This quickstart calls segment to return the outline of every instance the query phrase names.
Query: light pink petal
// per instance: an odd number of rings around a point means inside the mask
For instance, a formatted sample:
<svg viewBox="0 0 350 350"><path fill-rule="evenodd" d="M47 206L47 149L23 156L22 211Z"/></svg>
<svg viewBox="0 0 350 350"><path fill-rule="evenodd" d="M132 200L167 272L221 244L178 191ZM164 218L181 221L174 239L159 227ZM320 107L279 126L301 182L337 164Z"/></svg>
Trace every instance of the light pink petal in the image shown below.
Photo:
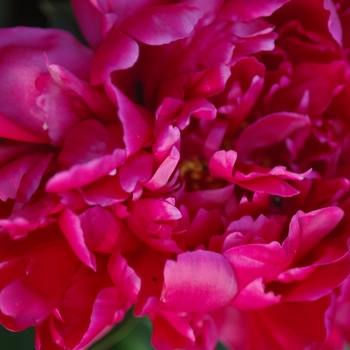
<svg viewBox="0 0 350 350"><path fill-rule="evenodd" d="M217 151L211 158L209 163L210 173L212 177L216 177L228 179L232 177L233 173L234 166L236 162L237 158L237 154L236 152L231 150L227 152L222 150L223 151Z"/></svg>
<svg viewBox="0 0 350 350"><path fill-rule="evenodd" d="M303 180L305 176L309 174L311 170L303 174L299 174L287 171L285 167L279 166L275 167L272 169L258 169L254 166L244 165L246 171L251 168L250 172L246 175L239 171L235 173L233 182L238 184L243 187L254 191L267 193L283 197L290 197L298 194L300 192L283 180L291 180L298 181Z"/></svg>
<svg viewBox="0 0 350 350"><path fill-rule="evenodd" d="M324 8L329 11L328 28L334 40L341 46L342 46L342 28L340 20L337 11L337 9L333 1L329 0L324 0Z"/></svg>
<svg viewBox="0 0 350 350"><path fill-rule="evenodd" d="M310 171L303 174L294 173L287 171L285 167L279 166L269 169L257 166L253 164L248 164L240 163L236 165L237 153L232 150L226 152L222 150L215 153L210 160L209 165L210 173L212 177L221 178L225 180L239 185L250 190L260 192L264 192L285 197L294 196L300 192L283 180L294 180L301 181Z"/></svg>
<svg viewBox="0 0 350 350"><path fill-rule="evenodd" d="M152 147L153 152L155 157L157 161L163 161L169 155L169 151L172 151L174 144L179 150L180 142L180 133L179 129L170 125L162 129L158 135Z"/></svg>
<svg viewBox="0 0 350 350"><path fill-rule="evenodd" d="M272 291L268 292L265 292L265 286L263 282L262 278L257 278L246 286L243 290L242 289L230 304L239 309L248 310L254 310L267 307L274 305L279 304L281 300L281 296L279 295L276 296Z"/></svg>
<svg viewBox="0 0 350 350"><path fill-rule="evenodd" d="M182 4L173 4L165 6L157 6L145 8L144 9L128 19L122 24L119 30L125 31L136 39L146 44L153 45L161 45L169 43L173 41L187 37L192 31L197 22L202 15L200 11L196 8L182 5Z"/></svg>
<svg viewBox="0 0 350 350"><path fill-rule="evenodd" d="M153 135L153 123L154 123L152 114L145 108L133 102L109 81L107 88L107 92L112 101L119 107L118 115L122 124L124 132L124 136L123 138L126 146L126 150L128 155L134 154L147 144Z"/></svg>
<svg viewBox="0 0 350 350"><path fill-rule="evenodd" d="M61 214L59 218L59 225L62 231L73 250L82 262L96 271L96 261L95 257L88 249L86 245L84 237L84 233L81 227L81 224L78 216L73 213L73 212L66 208Z"/></svg>
<svg viewBox="0 0 350 350"><path fill-rule="evenodd" d="M112 72L116 70L123 70L132 67L138 59L139 53L139 47L135 40L119 31L118 27L114 30L110 31L101 45L96 52L93 62L91 72L91 84L95 85L103 83L107 80Z"/></svg>
<svg viewBox="0 0 350 350"><path fill-rule="evenodd" d="M220 12L220 18L230 19L234 21L239 21L246 22L253 19L269 16L284 4L290 0L237 0L235 1L230 1L225 3Z"/></svg>
<svg viewBox="0 0 350 350"><path fill-rule="evenodd" d="M166 185L177 165L179 161L180 157L180 153L176 147L174 146L171 150L170 154L158 168L155 172L153 176L148 181L144 183L144 186L151 190L155 190L160 188Z"/></svg>
<svg viewBox="0 0 350 350"><path fill-rule="evenodd" d="M164 272L164 283L161 298L163 309L178 312L206 312L218 308L227 304L237 294L237 284L235 275L226 259L222 255L208 251L196 251L179 254L176 261L168 260L165 265Z"/></svg>
<svg viewBox="0 0 350 350"><path fill-rule="evenodd" d="M109 273L112 280L118 288L131 302L136 303L137 297L140 290L142 281L141 281L140 277L136 275L135 271L129 266L127 261L120 255L120 251L111 256L109 263L108 268Z"/></svg>
<svg viewBox="0 0 350 350"><path fill-rule="evenodd" d="M73 166L68 170L62 171L53 176L48 182L45 189L49 192L59 192L81 187L85 186L108 174L119 166L125 159L125 150L116 149L111 155L106 155L83 164Z"/></svg>

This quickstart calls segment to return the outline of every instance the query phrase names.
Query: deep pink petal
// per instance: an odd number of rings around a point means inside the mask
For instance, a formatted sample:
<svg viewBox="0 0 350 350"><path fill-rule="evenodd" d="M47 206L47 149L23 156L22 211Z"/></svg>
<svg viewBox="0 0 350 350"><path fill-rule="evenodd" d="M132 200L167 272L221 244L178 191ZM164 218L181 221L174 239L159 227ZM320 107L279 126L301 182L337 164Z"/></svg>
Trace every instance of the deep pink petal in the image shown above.
<svg viewBox="0 0 350 350"><path fill-rule="evenodd" d="M162 308L178 312L206 312L225 305L234 297L237 292L237 284L235 275L226 259L222 255L208 251L196 251L178 254L177 261L167 260L164 271L164 284L161 298L162 304Z"/></svg>
<svg viewBox="0 0 350 350"><path fill-rule="evenodd" d="M147 181L150 177L152 172L153 166L153 156L147 152L141 151L129 157L128 157L124 164L120 167L119 172L119 176L121 187L127 192L133 192L138 182L142 183Z"/></svg>
<svg viewBox="0 0 350 350"><path fill-rule="evenodd" d="M85 242L84 237L84 233L81 227L81 224L78 216L73 213L73 212L66 208L61 214L59 218L59 224L62 231L74 251L81 260L85 264L95 270L96 270L96 261L95 257L88 249Z"/></svg>
<svg viewBox="0 0 350 350"><path fill-rule="evenodd" d="M281 300L281 295L276 295L271 291L265 293L265 286L263 282L262 278L258 278L250 283L242 290L238 294L233 300L231 304L239 309L250 310L250 309L254 310L267 307L274 305L279 304Z"/></svg>
<svg viewBox="0 0 350 350"><path fill-rule="evenodd" d="M185 6L181 4L173 4L165 6L157 6L145 8L144 9L128 19L122 24L119 30L124 31L138 40L146 44L153 45L161 45L169 43L173 41L187 37L192 31L197 22L202 15L200 11L197 8Z"/></svg>
<svg viewBox="0 0 350 350"><path fill-rule="evenodd" d="M178 163L180 159L180 153L176 147L174 146L171 150L170 154L158 168L155 172L153 176L143 185L151 190L155 190L160 188L166 184L170 178Z"/></svg>
<svg viewBox="0 0 350 350"><path fill-rule="evenodd" d="M26 155L17 159L0 168L0 199L3 201L7 201L8 197L14 199L17 195L18 189L19 191L21 181L23 177L27 172L31 168L40 160L42 159L44 155L39 153L35 153Z"/></svg>
<svg viewBox="0 0 350 350"><path fill-rule="evenodd" d="M109 287L100 291L96 297L93 305L89 327L78 345L73 350L80 350L93 342L93 340L101 334L102 335L108 331L116 322L120 322L124 317L126 311L130 307L120 294L118 288L114 287Z"/></svg>
<svg viewBox="0 0 350 350"><path fill-rule="evenodd" d="M140 277L136 275L135 271L129 266L127 262L120 254L120 251L111 256L108 267L109 273L112 280L118 288L131 302L136 303L137 297L140 290L142 281L141 281Z"/></svg>
<svg viewBox="0 0 350 350"><path fill-rule="evenodd" d="M2 275L1 280L6 281L8 275L12 275L13 281L2 287L0 294L0 307L1 313L8 316L8 322L2 319L2 323L10 329L17 330L21 330L30 326L37 325L50 315L57 306L78 264L78 260L64 239L58 238L50 239L55 231L57 232L56 228L51 226L48 230L40 232L46 236L39 243L37 237L29 237L22 240L11 243L2 241L2 246L3 250L11 251L11 259L24 257L28 261L23 276L16 275L15 271L11 272L11 270L14 266L9 265L10 271L5 271L0 268ZM8 259L6 251L1 251L1 259L6 267ZM48 278L48 276L55 276L55 278Z"/></svg>
<svg viewBox="0 0 350 350"><path fill-rule="evenodd" d="M119 107L118 114L123 126L124 134L124 141L126 146L126 150L128 155L134 154L147 144L153 135L153 116L147 109L133 102L116 87L112 85L111 81L109 81L107 87L107 92L112 101Z"/></svg>
<svg viewBox="0 0 350 350"><path fill-rule="evenodd" d="M230 19L235 21L239 21L246 22L250 20L262 17L269 16L289 0L247 0L238 0L225 3L220 12L220 17Z"/></svg>
<svg viewBox="0 0 350 350"><path fill-rule="evenodd" d="M252 152L261 148L270 146L274 144L277 144L293 136L299 130L309 127L310 123L308 116L291 113L275 113L260 119L246 128L239 137L235 149L240 157L248 157Z"/></svg>
<svg viewBox="0 0 350 350"><path fill-rule="evenodd" d="M105 39L95 54L92 66L91 75L91 83L95 85L103 83L107 80L112 72L116 70L121 70L129 68L133 66L137 60L139 55L139 47L135 40L128 36L120 32L119 28L115 28L115 30L110 31Z"/></svg>
<svg viewBox="0 0 350 350"><path fill-rule="evenodd" d="M121 237L126 228L122 221L110 211L99 206L95 206L88 209L79 215L80 222L84 237L85 242L87 247L92 250L105 253L113 253L121 242Z"/></svg>
<svg viewBox="0 0 350 350"><path fill-rule="evenodd" d="M93 119L89 119L81 122L74 127L67 136L58 159L61 164L68 165L83 164L102 156L106 153L106 149L108 138L108 134L106 128L99 122Z"/></svg>
<svg viewBox="0 0 350 350"><path fill-rule="evenodd" d="M54 64L62 64L67 69L80 78L87 80L90 74L90 69L92 57L92 50L79 43L72 35L66 32L53 29L47 30L36 28L19 27L17 28L1 29L1 37L0 50L1 54L0 67L0 72L2 79L2 83L0 86L0 112L13 124L35 135L41 139L46 138L47 133L44 119L40 112L40 108L36 104L36 99L40 93L36 86L36 81L38 77L48 73L46 66L47 61ZM14 137L18 139L20 135Z"/></svg>
<svg viewBox="0 0 350 350"><path fill-rule="evenodd" d="M0 136L9 139L27 142L44 143L48 142L49 139L47 135L40 135L19 126L14 123L7 117L0 112Z"/></svg>
<svg viewBox="0 0 350 350"><path fill-rule="evenodd" d="M97 48L102 41L102 14L92 1L80 0L71 0L72 6L80 27L82 30L86 39L92 47Z"/></svg>
<svg viewBox="0 0 350 350"><path fill-rule="evenodd" d="M288 238L284 241L283 246L286 251L295 251L295 259L296 261L300 259L306 254L338 225L344 214L343 210L337 207L328 207L308 213L298 212L292 219L290 225Z"/></svg>
<svg viewBox="0 0 350 350"><path fill-rule="evenodd" d="M262 192L287 197L294 196L300 192L283 180L294 180L301 181L310 171L303 174L299 174L287 171L285 167L281 166L277 166L272 169L265 168L252 164L240 163L236 165L237 153L232 150L226 152L222 150L215 153L210 160L209 165L211 177L222 178L229 182L237 184L253 191Z"/></svg>
<svg viewBox="0 0 350 350"><path fill-rule="evenodd" d="M125 150L116 149L111 155L106 155L83 164L73 166L68 170L62 171L53 176L47 183L46 188L48 192L57 192L64 191L85 186L108 174L119 166L125 159Z"/></svg>
<svg viewBox="0 0 350 350"><path fill-rule="evenodd" d="M109 122L115 122L115 118L116 108L113 104L102 91L92 86L88 83L80 79L63 67L58 65L50 64L47 68L52 78L59 87L76 99L76 94L83 100L90 110L83 110L83 106L78 106L84 111L81 113L87 113L89 116L92 112L98 116L101 120Z"/></svg>
<svg viewBox="0 0 350 350"><path fill-rule="evenodd" d="M43 155L41 159L40 159L30 168L26 172L21 179L21 180L16 199L21 202L27 202L37 190L43 178L43 176L52 158L53 154L49 153L50 154Z"/></svg>
<svg viewBox="0 0 350 350"><path fill-rule="evenodd" d="M223 253L224 257L229 261L232 267L235 272L240 290L255 279L262 277L264 282L264 283L272 281L276 276L288 266L291 261L291 257L286 254L280 244L274 241L268 244L253 244L234 247L228 250Z"/></svg>
<svg viewBox="0 0 350 350"><path fill-rule="evenodd" d="M195 341L195 336L194 331L190 324L191 320L190 314L185 313L181 314L172 312L168 312L163 310L157 310L157 312L153 318L152 321L154 327L152 335L152 344L157 348L161 348L165 350L182 349L189 348L193 346Z"/></svg>

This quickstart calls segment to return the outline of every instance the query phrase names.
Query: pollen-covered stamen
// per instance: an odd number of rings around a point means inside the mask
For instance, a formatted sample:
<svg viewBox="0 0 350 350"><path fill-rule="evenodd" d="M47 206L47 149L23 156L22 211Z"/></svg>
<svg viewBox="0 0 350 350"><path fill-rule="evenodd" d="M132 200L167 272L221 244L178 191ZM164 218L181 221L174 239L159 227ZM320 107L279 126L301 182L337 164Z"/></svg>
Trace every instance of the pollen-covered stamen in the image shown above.
<svg viewBox="0 0 350 350"><path fill-rule="evenodd" d="M185 179L186 185L186 189L190 191L194 191L208 189L215 189L220 188L224 186L224 181L211 177L208 166L208 160L201 160L197 157L193 157L182 162L180 166L180 175Z"/></svg>

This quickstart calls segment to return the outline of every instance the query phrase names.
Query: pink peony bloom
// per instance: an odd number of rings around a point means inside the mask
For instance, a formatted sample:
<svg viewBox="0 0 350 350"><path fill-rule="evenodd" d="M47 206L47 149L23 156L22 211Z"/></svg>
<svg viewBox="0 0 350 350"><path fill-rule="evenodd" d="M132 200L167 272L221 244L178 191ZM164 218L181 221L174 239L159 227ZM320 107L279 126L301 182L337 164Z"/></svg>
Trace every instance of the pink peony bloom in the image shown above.
<svg viewBox="0 0 350 350"><path fill-rule="evenodd" d="M78 20L91 49L85 46L63 31L24 28L2 29L0 37L0 209L0 281L0 322L9 330L18 331L34 325L36 329L36 349L86 349L121 320L132 305L136 316L148 316L153 324L152 344L157 349L214 349L219 341L231 349L336 349L349 340L349 272L350 204L349 197L350 163L348 159L350 127L349 93L350 89L348 1L258 0L172 1L160 0L116 1L71 0Z"/></svg>

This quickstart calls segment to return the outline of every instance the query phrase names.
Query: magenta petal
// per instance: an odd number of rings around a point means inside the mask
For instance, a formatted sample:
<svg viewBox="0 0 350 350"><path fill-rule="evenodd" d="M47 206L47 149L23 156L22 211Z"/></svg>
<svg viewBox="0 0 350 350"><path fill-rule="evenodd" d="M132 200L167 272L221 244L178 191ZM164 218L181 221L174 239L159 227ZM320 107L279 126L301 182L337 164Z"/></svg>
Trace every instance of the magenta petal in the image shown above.
<svg viewBox="0 0 350 350"><path fill-rule="evenodd" d="M152 172L153 162L153 156L147 152L141 151L126 159L124 164L120 167L119 172L120 185L126 192L130 192L134 191L136 186L138 182L143 182L147 181L150 177Z"/></svg>
<svg viewBox="0 0 350 350"><path fill-rule="evenodd" d="M100 291L96 297L93 305L89 327L83 337L81 341L74 349L75 350L85 349L95 338L101 334L103 334L110 329L110 328L114 323L119 321L123 318L128 307L130 307L124 299L120 294L118 288L114 287L109 287Z"/></svg>
<svg viewBox="0 0 350 350"><path fill-rule="evenodd" d="M283 300L288 301L305 301L316 300L332 292L336 288L341 285L349 274L350 270L349 261L349 254L347 253L344 257L333 263L327 265L319 266L312 271L308 276L297 283L286 284L283 289Z"/></svg>
<svg viewBox="0 0 350 350"><path fill-rule="evenodd" d="M217 151L210 160L209 167L210 169L210 173L212 177L224 178L227 179L232 177L233 170L235 163L237 159L237 154L235 151L231 150L227 152L222 150L223 151Z"/></svg>
<svg viewBox="0 0 350 350"><path fill-rule="evenodd" d="M0 112L0 136L9 139L23 141L27 142L44 143L48 142L48 137L45 135L38 135L17 125L4 115Z"/></svg>
<svg viewBox="0 0 350 350"><path fill-rule="evenodd" d="M342 28L340 20L338 15L336 6L333 1L329 0L324 0L324 8L330 12L328 22L328 28L334 40L341 46L342 46Z"/></svg>
<svg viewBox="0 0 350 350"><path fill-rule="evenodd" d="M2 322L6 327L16 330L21 330L30 326L34 326L41 322L50 315L57 306L72 276L78 265L78 261L67 243L62 239L56 239L33 246L33 238L29 237L9 245L7 249L14 257L18 256L18 261L22 267L20 267L17 263L15 267L13 263L8 264L8 259L4 260L4 252L6 248L4 247L1 257L2 262L0 266L1 281L8 286L2 286L0 294L0 306ZM2 312L13 320L9 325L3 321ZM48 238L56 228L51 227L49 231L43 232ZM13 282L7 281L9 276L15 280ZM21 277L20 270L24 271ZM56 278L48 278L53 275ZM26 267L22 264L26 262Z"/></svg>
<svg viewBox="0 0 350 350"><path fill-rule="evenodd" d="M31 168L39 161L43 158L43 154L37 153L32 153L19 158L7 164L0 169L0 199L3 201L7 201L8 197L14 199L17 195L20 185L22 179L28 171Z"/></svg>
<svg viewBox="0 0 350 350"><path fill-rule="evenodd" d="M90 119L82 122L73 127L66 138L58 159L60 163L67 165L82 164L104 155L106 151L106 147L108 139L108 134L106 129L100 122Z"/></svg>
<svg viewBox="0 0 350 350"><path fill-rule="evenodd" d="M301 174L299 174L287 171L285 167L281 166L277 166L272 169L265 168L251 164L240 163L236 166L237 154L234 150L226 151L221 150L215 153L210 160L209 165L210 173L212 177L221 178L225 180L256 192L263 192L284 197L294 196L300 192L283 180L295 180L300 181L311 171Z"/></svg>
<svg viewBox="0 0 350 350"><path fill-rule="evenodd" d="M120 33L120 30L118 28L109 32L106 38L96 52L92 65L91 76L91 83L94 85L104 83L112 72L116 70L120 70L129 68L133 66L137 60L139 55L139 48L135 40L124 34Z"/></svg>
<svg viewBox="0 0 350 350"><path fill-rule="evenodd" d="M136 275L135 271L130 267L125 259L124 259L119 252L112 255L109 262L108 268L110 276L112 280L119 289L131 302L136 303L137 297L139 292L141 288L141 281L140 277Z"/></svg>
<svg viewBox="0 0 350 350"><path fill-rule="evenodd" d="M261 308L263 308L278 304L281 299L280 295L276 296L272 291L265 293L265 286L262 278L258 278L250 283L241 291L238 294L230 304L240 309L248 310L251 309L255 310Z"/></svg>
<svg viewBox="0 0 350 350"><path fill-rule="evenodd" d="M171 176L177 165L179 161L180 157L180 153L176 147L174 146L171 150L170 154L169 155L159 167L154 174L151 179L144 184L144 186L151 190L155 190L160 188L166 184Z"/></svg>
<svg viewBox="0 0 350 350"><path fill-rule="evenodd" d="M72 7L81 29L83 32L85 37L89 43L93 48L97 48L100 44L103 38L102 37L101 29L102 25L102 16L98 8L94 5L92 1L82 0L71 0Z"/></svg>
<svg viewBox="0 0 350 350"><path fill-rule="evenodd" d="M89 251L87 247L84 238L84 234L80 222L79 217L73 213L73 212L66 208L60 216L59 220L59 224L61 229L67 240L70 244L73 250L83 263L95 270L96 270L96 260L93 254Z"/></svg>
<svg viewBox="0 0 350 350"><path fill-rule="evenodd" d="M282 246L288 251L293 251L297 248L295 259L297 260L301 258L310 251L310 249L316 245L320 241L336 227L344 215L343 210L337 207L329 207L306 213L300 211L292 218L289 230L289 234Z"/></svg>
<svg viewBox="0 0 350 350"><path fill-rule="evenodd" d="M30 168L28 170L22 177L16 199L21 202L25 202L29 201L32 196L38 188L45 172L50 162L52 157L52 153L44 155Z"/></svg>
<svg viewBox="0 0 350 350"><path fill-rule="evenodd" d="M241 289L254 280L262 276L264 282L270 282L290 263L291 259L284 251L280 244L275 241L268 244L253 244L234 247L224 252L224 256L230 263L235 272L240 289Z"/></svg>
<svg viewBox="0 0 350 350"><path fill-rule="evenodd" d="M127 154L130 155L138 151L148 143L153 135L153 116L147 109L133 102L109 81L106 87L108 95L111 99L119 108L118 112L120 120L121 120L124 132L124 140L126 147Z"/></svg>
<svg viewBox="0 0 350 350"><path fill-rule="evenodd" d="M202 15L200 11L196 8L175 4L173 5L148 7L139 12L125 21L118 30L124 31L143 43L151 45L161 45L169 43L173 41L187 37L192 31L197 22Z"/></svg>
<svg viewBox="0 0 350 350"><path fill-rule="evenodd" d="M237 293L237 284L234 272L226 259L220 254L208 251L202 251L198 251L182 253L178 255L177 261L169 260L166 262L164 270L164 283L161 298L163 309L178 312L206 312L218 308L227 304Z"/></svg>
<svg viewBox="0 0 350 350"><path fill-rule="evenodd" d="M116 149L111 155L106 155L83 164L75 165L68 170L60 172L53 176L48 182L46 188L47 192L57 192L64 191L85 186L108 174L119 166L125 159L125 150Z"/></svg>
<svg viewBox="0 0 350 350"><path fill-rule="evenodd" d="M115 216L112 212L99 206L95 206L88 209L79 215L82 231L83 229L85 243L89 249L104 253L113 253L120 243L120 236L122 235L122 231L126 230L125 226L119 218Z"/></svg>
<svg viewBox="0 0 350 350"><path fill-rule="evenodd" d="M234 1L230 1L225 3L220 12L220 17L229 19L235 21L239 21L246 22L250 20L262 17L269 16L289 0L236 0Z"/></svg>
<svg viewBox="0 0 350 350"><path fill-rule="evenodd" d="M260 119L254 123L245 128L239 138L235 149L240 157L249 156L254 151L261 148L270 146L281 142L294 135L298 131L309 126L310 122L308 116L285 112L283 113L275 113Z"/></svg>
<svg viewBox="0 0 350 350"><path fill-rule="evenodd" d="M66 92L73 95L77 94L91 110L95 114L103 121L114 122L115 120L115 112L116 108L103 92L90 85L90 84L80 79L63 67L58 65L51 64L47 66L52 78L59 87ZM90 111L88 111L89 115Z"/></svg>

